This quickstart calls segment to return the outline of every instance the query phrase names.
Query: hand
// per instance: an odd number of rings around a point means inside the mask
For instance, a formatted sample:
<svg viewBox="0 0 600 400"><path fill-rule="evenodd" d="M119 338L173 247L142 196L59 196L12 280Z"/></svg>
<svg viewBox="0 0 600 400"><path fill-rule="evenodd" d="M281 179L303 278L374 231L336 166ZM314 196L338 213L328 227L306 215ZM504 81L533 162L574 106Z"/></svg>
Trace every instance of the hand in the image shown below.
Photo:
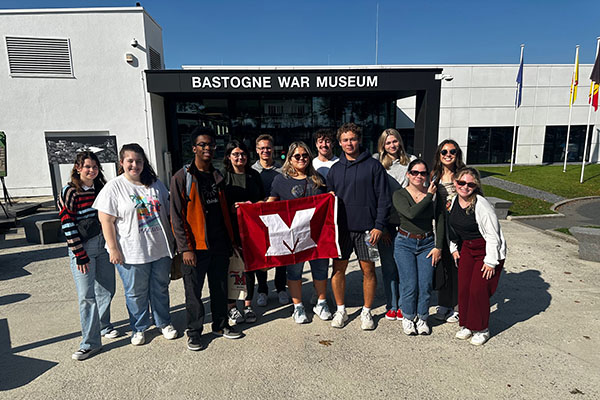
<svg viewBox="0 0 600 400"><path fill-rule="evenodd" d="M432 266L434 266L434 268L439 261L441 257L441 250L437 248L433 248L428 254L426 257L427 258L431 257L432 259Z"/></svg>
<svg viewBox="0 0 600 400"><path fill-rule="evenodd" d="M382 235L382 231L378 229L374 228L370 231L370 238L369 243L374 246L377 244L380 239Z"/></svg>
<svg viewBox="0 0 600 400"><path fill-rule="evenodd" d="M77 269L80 273L85 274L89 271L89 263L85 263L87 264L77 264Z"/></svg>
<svg viewBox="0 0 600 400"><path fill-rule="evenodd" d="M380 240L384 245L388 246L392 244L391 236L388 232L384 232L382 235Z"/></svg>
<svg viewBox="0 0 600 400"><path fill-rule="evenodd" d="M459 258L460 260L460 255L458 251L456 251L452 253L452 255L454 259L456 268L458 268Z"/></svg>
<svg viewBox="0 0 600 400"><path fill-rule="evenodd" d="M109 259L112 264L123 264L124 260L124 258L120 250L118 249L114 249L110 250L109 248Z"/></svg>
<svg viewBox="0 0 600 400"><path fill-rule="evenodd" d="M184 251L183 254L182 259L183 257L183 263L186 265L194 267L196 266L196 256L194 251Z"/></svg>
<svg viewBox="0 0 600 400"><path fill-rule="evenodd" d="M489 266L485 264L482 267L481 271L483 271L482 277L487 280L491 279L494 276L495 272L495 268Z"/></svg>
<svg viewBox="0 0 600 400"><path fill-rule="evenodd" d="M427 193L433 194L432 195L436 193L437 189L437 185L435 185L434 181L431 181L427 190Z"/></svg>
<svg viewBox="0 0 600 400"><path fill-rule="evenodd" d="M240 204L252 204L252 202L251 201L247 201L245 202L235 202L233 206L235 209L239 208Z"/></svg>
<svg viewBox="0 0 600 400"><path fill-rule="evenodd" d="M334 195L335 197L335 192L333 191L331 191L327 193Z"/></svg>

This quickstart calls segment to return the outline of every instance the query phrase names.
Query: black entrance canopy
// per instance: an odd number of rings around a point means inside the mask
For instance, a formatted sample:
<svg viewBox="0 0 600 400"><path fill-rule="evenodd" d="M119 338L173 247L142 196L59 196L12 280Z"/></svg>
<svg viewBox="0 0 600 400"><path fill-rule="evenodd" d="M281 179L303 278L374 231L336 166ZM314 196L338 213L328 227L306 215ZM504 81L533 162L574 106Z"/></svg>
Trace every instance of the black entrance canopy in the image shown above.
<svg viewBox="0 0 600 400"><path fill-rule="evenodd" d="M438 137L441 79L442 68L414 68L386 66L361 67L357 66L343 67L187 67L181 70L146 70L148 92L161 96L166 99L165 108L169 102L180 100L190 101L195 98L214 99L218 98L239 99L261 96L274 97L287 97L297 95L332 96L359 96L369 99L383 97L395 99L416 96L414 130L414 154L431 161L437 145ZM170 110L165 110L168 116Z"/></svg>

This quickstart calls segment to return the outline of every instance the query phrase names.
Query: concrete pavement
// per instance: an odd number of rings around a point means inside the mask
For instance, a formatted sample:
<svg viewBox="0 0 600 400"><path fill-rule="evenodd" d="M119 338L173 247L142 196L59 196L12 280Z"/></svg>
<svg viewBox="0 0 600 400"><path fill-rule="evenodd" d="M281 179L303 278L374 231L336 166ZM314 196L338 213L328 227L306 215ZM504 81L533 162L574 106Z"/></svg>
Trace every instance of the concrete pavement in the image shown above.
<svg viewBox="0 0 600 400"><path fill-rule="evenodd" d="M86 361L78 362L70 358L79 345L79 318L74 284L68 266L65 244L40 246L25 244L22 231L8 233L0 246L0 399L105 399L138 398L183 399L334 398L396 398L455 399L497 398L558 399L583 393L582 398L600 398L600 264L578 260L576 246L512 221L501 221L508 244L506 268L493 301L491 324L492 339L484 346L476 347L453 338L458 326L449 324L434 326L430 337L408 337L401 333L401 322L382 319L385 308L380 278L376 303L376 331L360 331L361 274L355 261L349 267L347 294L351 321L344 329L336 330L318 319L300 327L291 320L291 306L279 306L273 292L267 308L256 307L260 317L256 324L243 326L246 337L235 341L203 335L207 348L200 352L187 351L184 336L169 342L153 329L149 344L138 347L130 346L128 336L104 341L104 351ZM173 324L181 331L185 325L183 282L175 280L170 287ZM113 320L123 332L129 331L122 287L119 280L113 306ZM304 297L307 304L311 293L310 273L305 272ZM205 324L205 332L210 332L210 324Z"/></svg>

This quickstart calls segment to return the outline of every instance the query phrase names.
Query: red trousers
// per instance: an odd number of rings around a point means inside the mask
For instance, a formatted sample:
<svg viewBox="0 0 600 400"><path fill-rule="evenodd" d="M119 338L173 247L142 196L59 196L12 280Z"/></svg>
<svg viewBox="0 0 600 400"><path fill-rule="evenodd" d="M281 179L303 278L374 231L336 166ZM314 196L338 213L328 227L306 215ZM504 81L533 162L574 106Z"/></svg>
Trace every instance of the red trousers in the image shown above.
<svg viewBox="0 0 600 400"><path fill-rule="evenodd" d="M504 262L504 259L496 266L494 276L488 280L482 277L483 273L482 269L486 243L484 239L464 240L460 252L458 272L458 292L459 322L460 326L465 327L473 331L481 331L487 329L489 324L490 308L490 297L495 293L499 280Z"/></svg>

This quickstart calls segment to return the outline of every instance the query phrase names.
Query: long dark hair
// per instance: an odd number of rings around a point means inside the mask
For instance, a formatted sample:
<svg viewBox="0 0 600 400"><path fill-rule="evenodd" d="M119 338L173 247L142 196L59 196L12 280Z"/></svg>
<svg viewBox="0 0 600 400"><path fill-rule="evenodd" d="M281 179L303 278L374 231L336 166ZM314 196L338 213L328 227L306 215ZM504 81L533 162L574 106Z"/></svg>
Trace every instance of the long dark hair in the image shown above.
<svg viewBox="0 0 600 400"><path fill-rule="evenodd" d="M75 160L74 165L71 172L70 178L71 178L70 182L75 188L77 192L83 191L83 185L78 168L83 168L86 159L89 159L95 162L98 167L98 174L94 181L94 188L97 194L101 190L106 182L106 180L103 174L101 164L96 154L90 151L84 151L78 153Z"/></svg>
<svg viewBox="0 0 600 400"><path fill-rule="evenodd" d="M225 151L225 155L223 161L224 166L226 171L230 172L234 172L234 170L230 159L229 158L233 150L237 148L241 149L246 155L246 164L244 168L245 171L248 167L247 163L250 155L247 146L242 142L236 139L232 139L226 146Z"/></svg>
<svg viewBox="0 0 600 400"><path fill-rule="evenodd" d="M156 173L153 168L150 164L146 155L143 149L139 144L135 143L132 143L123 145L119 153L119 158L122 163L124 158L125 152L130 151L138 154L142 156L143 161L144 165L143 169L140 175L140 181L144 186L148 187L154 183L158 179ZM125 173L121 164L118 170L118 175Z"/></svg>
<svg viewBox="0 0 600 400"><path fill-rule="evenodd" d="M434 163L433 168L431 174L431 179L435 178L437 182L441 179L443 171L443 165L441 162L441 152L443 148L446 144L450 144L454 146L456 150L456 152L454 164L451 169L453 173L459 169L465 167L465 163L463 161L463 156L462 151L460 147L457 142L451 139L446 139L439 144L435 153L434 159Z"/></svg>

